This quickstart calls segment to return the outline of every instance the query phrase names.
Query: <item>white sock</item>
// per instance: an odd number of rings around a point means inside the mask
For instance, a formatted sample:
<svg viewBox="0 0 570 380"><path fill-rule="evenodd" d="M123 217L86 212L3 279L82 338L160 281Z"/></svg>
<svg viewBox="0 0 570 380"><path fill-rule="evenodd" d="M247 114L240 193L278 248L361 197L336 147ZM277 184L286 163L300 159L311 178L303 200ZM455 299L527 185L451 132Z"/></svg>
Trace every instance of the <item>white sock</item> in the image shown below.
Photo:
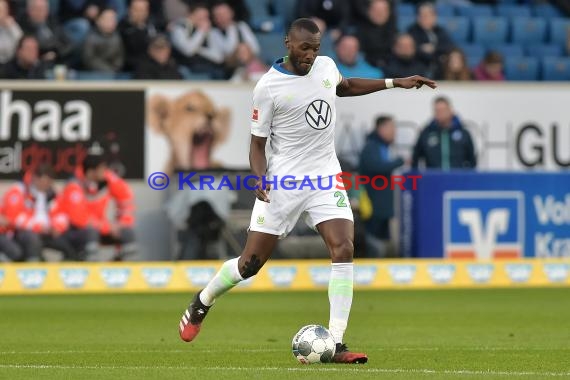
<svg viewBox="0 0 570 380"><path fill-rule="evenodd" d="M329 329L336 343L343 343L343 336L347 327L353 296L353 263L332 263L331 273L329 283L328 291L330 306L330 312Z"/></svg>
<svg viewBox="0 0 570 380"><path fill-rule="evenodd" d="M200 300L205 306L209 306L213 305L216 299L231 289L244 279L239 273L238 262L239 257L224 262L220 269L203 290L200 294Z"/></svg>

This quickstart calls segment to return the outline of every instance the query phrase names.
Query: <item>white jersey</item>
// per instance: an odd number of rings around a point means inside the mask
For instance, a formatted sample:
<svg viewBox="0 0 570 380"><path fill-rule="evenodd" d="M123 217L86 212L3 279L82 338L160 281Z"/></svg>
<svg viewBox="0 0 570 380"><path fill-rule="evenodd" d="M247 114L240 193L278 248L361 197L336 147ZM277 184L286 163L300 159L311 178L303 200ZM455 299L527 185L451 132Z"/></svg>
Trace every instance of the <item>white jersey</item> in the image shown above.
<svg viewBox="0 0 570 380"><path fill-rule="evenodd" d="M334 136L336 117L336 88L343 78L330 57L318 56L314 62L309 73L302 77L289 72L279 65L284 61L279 59L272 67L258 82L254 90L251 132L254 136L269 137L267 153L267 176L281 181L284 176L294 176L297 180L335 175L341 171L334 144Z"/></svg>

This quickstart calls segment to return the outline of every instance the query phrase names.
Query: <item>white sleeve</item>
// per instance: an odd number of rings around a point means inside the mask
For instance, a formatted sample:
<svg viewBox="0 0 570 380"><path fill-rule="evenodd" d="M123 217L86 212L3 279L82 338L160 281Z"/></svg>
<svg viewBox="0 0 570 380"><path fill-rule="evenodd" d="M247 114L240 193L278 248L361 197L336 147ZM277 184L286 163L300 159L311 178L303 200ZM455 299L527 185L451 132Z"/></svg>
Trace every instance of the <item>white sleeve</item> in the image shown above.
<svg viewBox="0 0 570 380"><path fill-rule="evenodd" d="M253 105L251 125L251 134L261 137L268 137L270 134L270 127L272 126L274 110L274 103L272 98L269 93L267 86L260 81L254 89L253 100Z"/></svg>
<svg viewBox="0 0 570 380"><path fill-rule="evenodd" d="M335 61L331 59L331 63L333 67L334 72L335 72L337 80L336 86L337 86L342 82L343 78L343 77L338 68Z"/></svg>

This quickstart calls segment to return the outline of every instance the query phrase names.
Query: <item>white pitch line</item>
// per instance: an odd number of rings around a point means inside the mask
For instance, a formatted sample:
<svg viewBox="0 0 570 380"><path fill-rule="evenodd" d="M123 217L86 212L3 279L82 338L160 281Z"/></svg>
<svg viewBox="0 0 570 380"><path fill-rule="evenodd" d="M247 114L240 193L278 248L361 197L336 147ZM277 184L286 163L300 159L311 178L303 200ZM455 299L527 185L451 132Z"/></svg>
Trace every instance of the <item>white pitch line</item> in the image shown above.
<svg viewBox="0 0 570 380"><path fill-rule="evenodd" d="M309 372L342 372L371 373L415 373L441 375L443 374L452 375L508 376L532 376L565 377L570 376L570 372L544 372L522 371L496 371L468 370L464 369L454 370L422 369L386 368L361 368L349 367L345 368L333 367L328 367L316 365L309 368L275 367L200 367L178 366L115 366L93 365L88 366L70 365L62 365L0 364L0 369L90 369L99 370L103 369L112 370L185 370L232 371L272 371Z"/></svg>
<svg viewBox="0 0 570 380"><path fill-rule="evenodd" d="M0 351L0 355L11 355L24 354L35 355L68 354L94 354L101 353L110 354L133 353L140 353L144 354L151 353L187 353L191 352L210 353L231 352L236 351L234 347L224 349L203 349L157 350L120 350L116 351L104 350L56 350L34 351ZM517 347L513 348L503 347L474 347L452 348L424 347L396 347L392 348L374 348L373 351L383 351L387 352L392 351L462 351L545 351L556 350L569 351L570 348L560 347L562 348L523 348ZM240 352L252 353L275 352L285 352L287 348L239 348Z"/></svg>
<svg viewBox="0 0 570 380"><path fill-rule="evenodd" d="M111 354L134 353L150 354L157 353L209 353L232 352L236 350L232 348L226 349L207 349L203 350L199 349L173 350L121 350L117 351L103 350L57 350L35 351L0 351L0 355L15 355L19 354L28 355L37 355L68 354ZM239 349L240 352L252 353L275 352L283 352L285 349L264 349L261 348L257 349Z"/></svg>

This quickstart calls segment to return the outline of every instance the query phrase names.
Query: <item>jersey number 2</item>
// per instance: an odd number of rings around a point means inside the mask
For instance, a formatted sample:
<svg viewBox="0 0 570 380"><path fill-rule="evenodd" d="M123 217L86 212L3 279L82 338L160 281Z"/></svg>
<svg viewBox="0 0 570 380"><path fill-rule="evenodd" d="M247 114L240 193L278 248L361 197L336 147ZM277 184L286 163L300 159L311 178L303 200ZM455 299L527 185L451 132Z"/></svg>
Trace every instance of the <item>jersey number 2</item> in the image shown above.
<svg viewBox="0 0 570 380"><path fill-rule="evenodd" d="M345 202L345 196L342 192L338 191L334 193L334 197L337 198L338 196L339 200L337 202L337 206L340 207L347 207L347 205Z"/></svg>

